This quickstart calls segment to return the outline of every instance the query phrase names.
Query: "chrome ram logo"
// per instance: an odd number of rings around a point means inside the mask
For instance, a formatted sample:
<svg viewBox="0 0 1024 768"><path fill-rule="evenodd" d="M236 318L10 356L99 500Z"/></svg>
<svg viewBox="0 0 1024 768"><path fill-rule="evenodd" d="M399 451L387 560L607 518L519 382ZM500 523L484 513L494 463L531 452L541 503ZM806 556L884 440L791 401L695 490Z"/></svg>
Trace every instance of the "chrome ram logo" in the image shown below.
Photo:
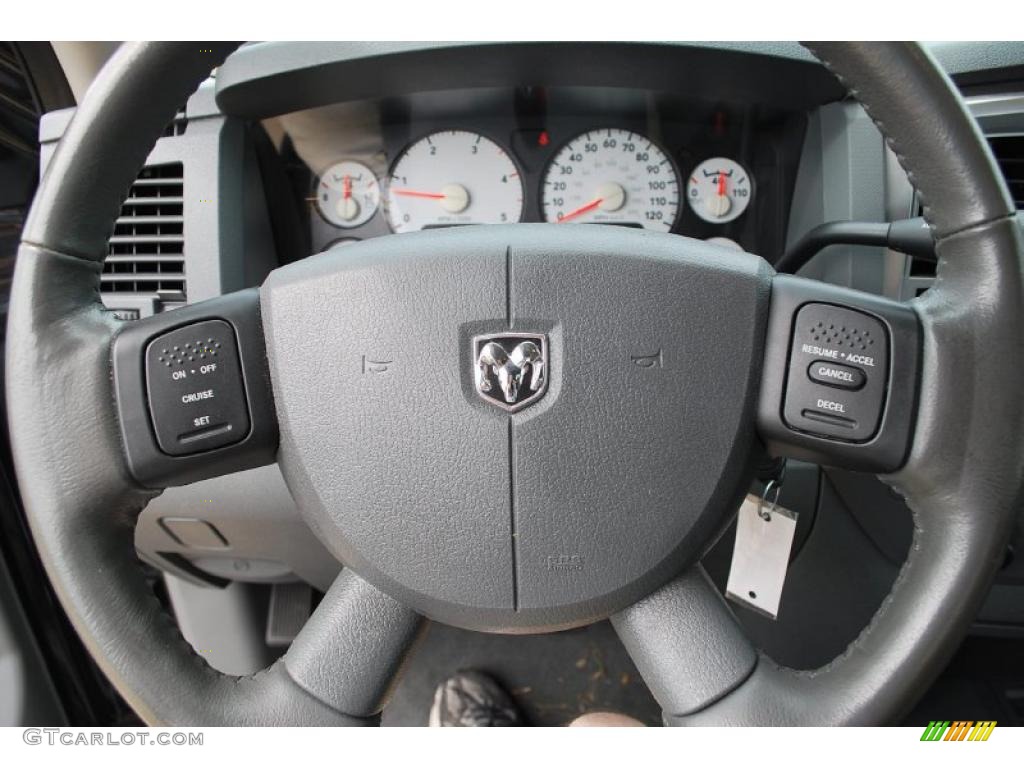
<svg viewBox="0 0 1024 768"><path fill-rule="evenodd" d="M473 338L474 382L477 393L488 402L511 412L517 411L538 400L545 392L548 375L548 352L546 335L506 332L479 336Z"/></svg>

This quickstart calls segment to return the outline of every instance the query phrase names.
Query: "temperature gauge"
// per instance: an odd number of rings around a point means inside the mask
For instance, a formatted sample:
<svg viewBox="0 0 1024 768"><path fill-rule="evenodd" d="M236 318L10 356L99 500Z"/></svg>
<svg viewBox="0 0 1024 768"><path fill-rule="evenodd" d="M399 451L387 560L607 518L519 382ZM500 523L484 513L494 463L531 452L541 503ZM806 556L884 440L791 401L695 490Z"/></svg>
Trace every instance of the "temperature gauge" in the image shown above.
<svg viewBox="0 0 1024 768"><path fill-rule="evenodd" d="M329 167L321 174L317 189L316 202L321 215L330 223L340 228L352 228L365 223L374 215L380 204L380 188L375 174L366 166L359 162L347 160L337 163Z"/></svg>
<svg viewBox="0 0 1024 768"><path fill-rule="evenodd" d="M744 168L736 162L727 158L711 158L703 162L695 168L688 179L687 188L687 198L691 207L700 218L712 223L727 223L737 218L747 209L753 195L751 182L748 174Z"/></svg>

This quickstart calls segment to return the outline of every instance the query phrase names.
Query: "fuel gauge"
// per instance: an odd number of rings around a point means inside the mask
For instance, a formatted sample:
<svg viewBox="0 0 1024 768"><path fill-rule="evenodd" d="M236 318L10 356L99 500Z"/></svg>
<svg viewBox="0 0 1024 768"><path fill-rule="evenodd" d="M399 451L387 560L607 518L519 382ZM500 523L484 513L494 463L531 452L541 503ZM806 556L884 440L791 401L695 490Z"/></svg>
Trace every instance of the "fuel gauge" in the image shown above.
<svg viewBox="0 0 1024 768"><path fill-rule="evenodd" d="M316 198L318 210L326 220L337 227L352 228L365 223L375 214L380 204L380 187L375 174L365 165L355 161L347 160L332 165L321 174L318 184Z"/></svg>

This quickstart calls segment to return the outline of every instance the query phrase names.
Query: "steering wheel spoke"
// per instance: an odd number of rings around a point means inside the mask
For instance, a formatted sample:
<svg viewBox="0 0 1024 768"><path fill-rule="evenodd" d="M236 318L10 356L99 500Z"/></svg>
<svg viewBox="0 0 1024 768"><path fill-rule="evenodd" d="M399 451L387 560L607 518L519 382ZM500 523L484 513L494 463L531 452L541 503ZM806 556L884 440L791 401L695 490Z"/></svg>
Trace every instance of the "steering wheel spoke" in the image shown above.
<svg viewBox="0 0 1024 768"><path fill-rule="evenodd" d="M421 616L363 580L349 569L343 569L283 658L289 676L303 689L333 709L352 717L371 718L382 710L401 673L404 663L428 624Z"/></svg>
<svg viewBox="0 0 1024 768"><path fill-rule="evenodd" d="M759 433L772 453L850 469L892 473L905 463L911 443L918 388L921 335L918 317L911 306L865 293L787 275L774 276L757 421Z"/></svg>
<svg viewBox="0 0 1024 768"><path fill-rule="evenodd" d="M277 447L278 431L268 372L257 290L252 288L124 325L112 344L112 364L119 421L130 472L141 485L154 488L183 484L274 462Z"/></svg>
<svg viewBox="0 0 1024 768"><path fill-rule="evenodd" d="M700 565L695 566L647 597L611 618L612 624L651 691L662 708L667 719L682 717L705 708L742 684L753 671L757 662L757 655L728 606Z"/></svg>

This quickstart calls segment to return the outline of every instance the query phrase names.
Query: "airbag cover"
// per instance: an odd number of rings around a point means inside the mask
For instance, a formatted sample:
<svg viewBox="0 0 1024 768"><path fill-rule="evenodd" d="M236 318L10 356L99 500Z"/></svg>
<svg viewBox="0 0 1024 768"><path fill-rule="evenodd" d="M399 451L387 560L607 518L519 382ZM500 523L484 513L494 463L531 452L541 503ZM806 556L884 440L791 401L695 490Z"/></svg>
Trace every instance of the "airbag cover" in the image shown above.
<svg viewBox="0 0 1024 768"><path fill-rule="evenodd" d="M298 506L331 551L365 578L432 618L473 629L522 632L563 628L604 617L636 600L692 562L724 524L749 482L754 433L752 417L772 271L762 259L679 237L607 227L519 225L465 228L383 238L323 254L275 271L262 288L261 300L281 435L279 462ZM508 333L534 334L546 351L543 395L512 413L476 391L477 336Z"/></svg>

